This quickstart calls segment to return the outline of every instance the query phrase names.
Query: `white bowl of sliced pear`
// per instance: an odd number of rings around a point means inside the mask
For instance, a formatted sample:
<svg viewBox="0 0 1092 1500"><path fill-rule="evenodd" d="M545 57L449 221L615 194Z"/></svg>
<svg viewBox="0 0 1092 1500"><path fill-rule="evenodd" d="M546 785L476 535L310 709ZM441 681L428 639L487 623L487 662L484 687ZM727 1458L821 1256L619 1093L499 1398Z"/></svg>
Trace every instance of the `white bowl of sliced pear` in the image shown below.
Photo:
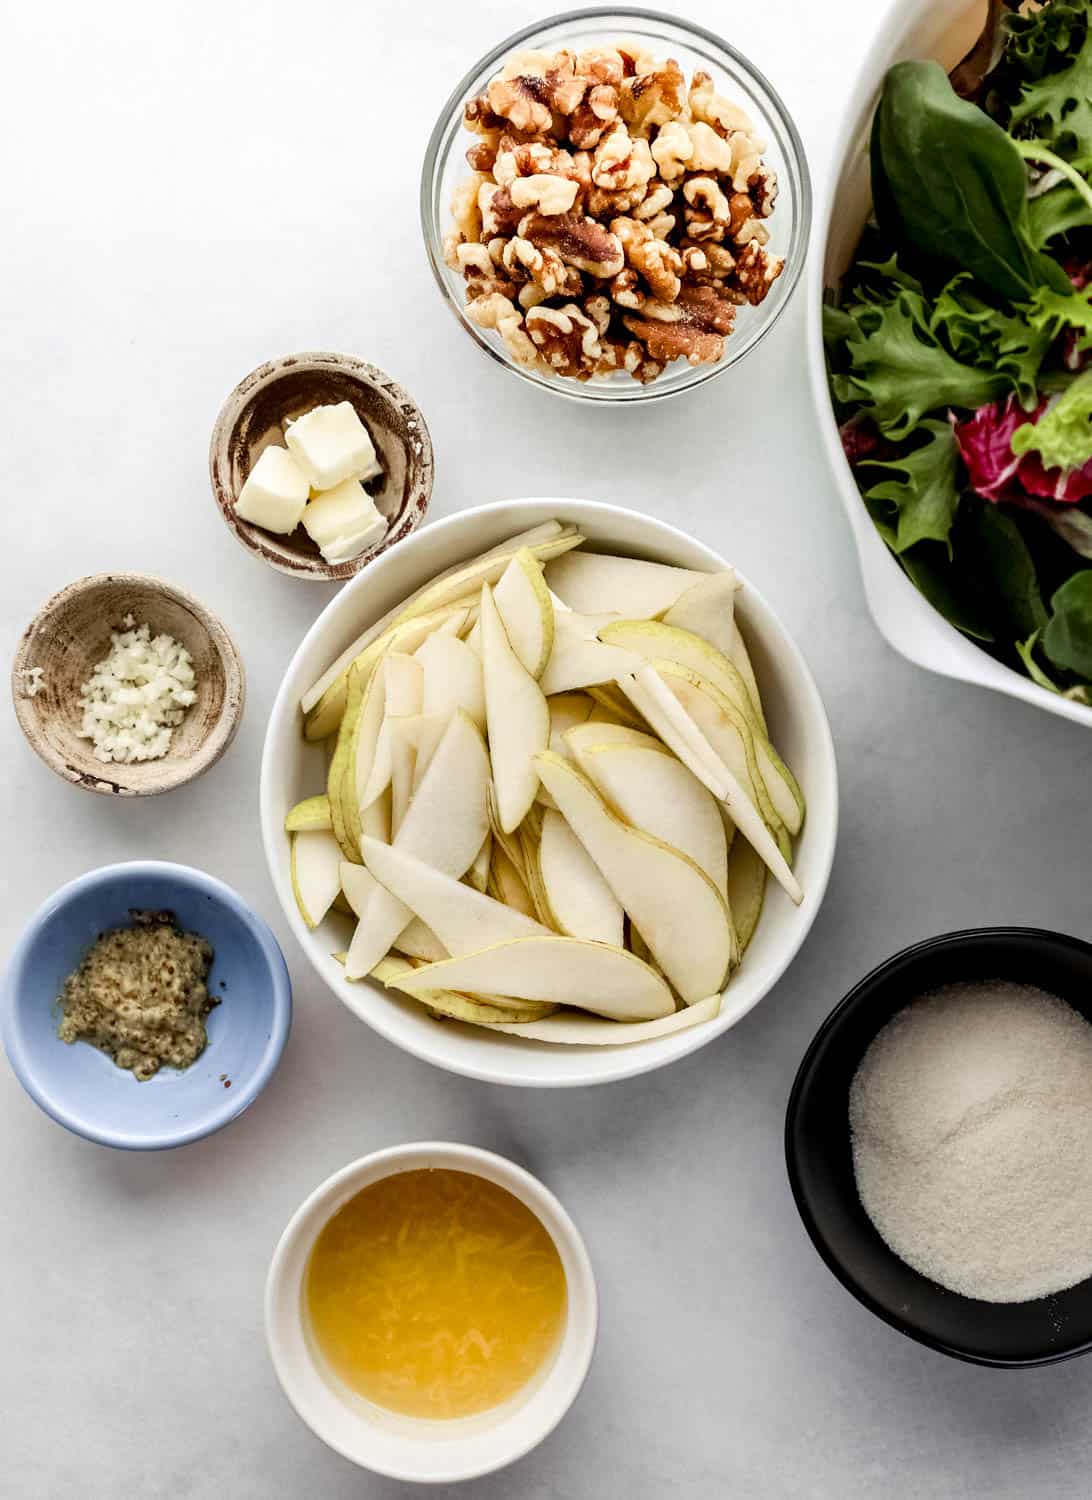
<svg viewBox="0 0 1092 1500"><path fill-rule="evenodd" d="M732 1026L769 992L802 944L825 892L836 840L837 790L833 745L822 701L803 657L760 594L711 549L651 516L585 500L526 499L479 507L427 527L369 565L323 611L293 658L271 714L262 763L261 812L265 849L280 903L318 974L351 1011L408 1052L459 1073L509 1085L563 1086L604 1082L650 1070L691 1052Z"/></svg>

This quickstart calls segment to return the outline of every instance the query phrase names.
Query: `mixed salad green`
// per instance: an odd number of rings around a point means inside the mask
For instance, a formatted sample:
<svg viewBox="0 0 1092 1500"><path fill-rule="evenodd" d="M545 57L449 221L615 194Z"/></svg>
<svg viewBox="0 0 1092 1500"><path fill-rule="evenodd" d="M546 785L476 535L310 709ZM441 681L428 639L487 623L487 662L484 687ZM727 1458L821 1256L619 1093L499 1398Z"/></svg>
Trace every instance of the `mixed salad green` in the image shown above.
<svg viewBox="0 0 1092 1500"><path fill-rule="evenodd" d="M832 390L846 454L880 533L920 592L962 632L1045 688L1092 702L1092 0L1049 0L1040 10L1005 15L998 57L968 99L959 97L937 63L902 62L888 72L871 131L871 164L874 212L850 271L823 318Z"/></svg>

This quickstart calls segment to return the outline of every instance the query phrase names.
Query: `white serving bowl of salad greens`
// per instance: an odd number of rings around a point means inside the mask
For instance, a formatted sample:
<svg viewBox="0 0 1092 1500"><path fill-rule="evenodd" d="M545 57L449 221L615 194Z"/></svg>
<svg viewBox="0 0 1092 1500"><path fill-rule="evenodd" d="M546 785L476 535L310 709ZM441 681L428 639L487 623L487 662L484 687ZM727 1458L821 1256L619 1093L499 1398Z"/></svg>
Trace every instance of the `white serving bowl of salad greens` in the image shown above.
<svg viewBox="0 0 1092 1500"><path fill-rule="evenodd" d="M895 649L926 669L1004 692L1080 722L1089 722L1092 687L1092 110L1082 79L1092 66L1092 2L1055 0L1025 17L982 1L921 0L907 7L865 60L836 148L830 185L819 206L810 276L809 364L824 439L857 545L869 605L880 631Z"/></svg>

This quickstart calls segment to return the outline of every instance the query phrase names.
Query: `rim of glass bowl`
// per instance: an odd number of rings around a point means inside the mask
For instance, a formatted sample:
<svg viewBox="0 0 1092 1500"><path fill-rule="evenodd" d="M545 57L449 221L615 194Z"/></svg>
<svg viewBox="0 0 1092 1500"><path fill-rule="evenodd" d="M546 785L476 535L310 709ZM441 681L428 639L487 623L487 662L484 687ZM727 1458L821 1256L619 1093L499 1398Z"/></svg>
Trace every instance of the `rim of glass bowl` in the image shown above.
<svg viewBox="0 0 1092 1500"><path fill-rule="evenodd" d="M732 45L704 27L655 10L636 7L589 7L556 14L518 30L492 49L467 72L445 102L428 142L422 170L420 197L421 225L431 270L444 299L479 348L495 362L535 386L568 399L597 402L638 403L675 396L694 389L738 363L766 336L790 301L802 273L810 230L813 191L803 141L783 101L764 74ZM676 40L705 61L716 74L737 70L760 100L764 110L763 131L773 138L782 159L794 211L784 268L767 300L754 310L753 326L731 334L720 362L686 367L674 381L666 374L648 385L608 378L600 382L548 377L515 362L505 350L469 319L442 252L444 206L440 199L444 166L462 128L464 102L505 56L535 39L545 39L552 31L579 26L594 21L597 30L656 29L667 43Z"/></svg>

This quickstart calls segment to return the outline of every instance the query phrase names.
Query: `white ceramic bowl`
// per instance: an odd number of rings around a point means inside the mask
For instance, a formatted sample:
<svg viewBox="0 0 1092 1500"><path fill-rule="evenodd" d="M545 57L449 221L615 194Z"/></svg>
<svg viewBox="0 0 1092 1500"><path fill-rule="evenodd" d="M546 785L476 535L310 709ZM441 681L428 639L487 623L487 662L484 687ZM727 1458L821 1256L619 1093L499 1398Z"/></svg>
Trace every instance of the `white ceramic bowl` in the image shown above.
<svg viewBox="0 0 1092 1500"><path fill-rule="evenodd" d="M346 920L334 914L312 932L305 927L292 894L284 816L293 804L322 785L325 763L322 748L303 742L298 704L301 695L365 627L446 567L552 517L578 525L593 548L706 571L722 568L726 561L709 548L657 519L618 507L581 500L554 498L507 501L474 509L427 526L372 563L338 594L316 621L291 662L270 716L261 771L261 823L270 872L285 915L316 971L340 1000L382 1035L413 1054L455 1072L492 1082L528 1086L585 1085L623 1078L660 1067L699 1048L734 1025L767 994L790 963L811 926L825 891L834 852L837 822L836 764L828 722L817 688L802 655L759 592L745 580L735 606L753 658L773 741L800 781L809 808L794 866L806 895L798 908L770 880L761 920L716 1020L649 1042L604 1048L541 1044L451 1021L436 1022L418 1005L370 982L349 983L331 953L346 947Z"/></svg>
<svg viewBox="0 0 1092 1500"><path fill-rule="evenodd" d="M875 530L843 452L829 394L822 338L822 308L825 290L836 287L851 263L871 206L868 148L869 131L883 76L891 65L905 59L936 59L949 71L969 51L982 31L987 11L986 0L913 0L891 11L891 23L879 37L847 91L849 105L835 142L829 179L818 197L808 269L808 357L811 382L819 423L835 483L846 510L857 547L867 600L878 628L892 647L917 665L942 675L994 689L1087 725L1091 721L1088 708L1038 687L1029 678L997 661L950 625L913 586Z"/></svg>
<svg viewBox="0 0 1092 1500"><path fill-rule="evenodd" d="M292 1217L275 1251L267 1279L265 1309L267 1339L275 1371L291 1404L316 1435L346 1458L370 1470L405 1482L450 1483L484 1475L514 1462L540 1443L560 1421L580 1390L593 1356L597 1329L597 1293L591 1264L578 1229L554 1196L534 1177L508 1160L487 1151L449 1143L419 1143L379 1151L350 1164L318 1187ZM407 1418L386 1412L349 1392L324 1371L313 1352L304 1321L303 1280L310 1251L319 1232L342 1205L370 1184L399 1172L440 1167L475 1174L508 1190L536 1214L556 1244L567 1280L568 1302L565 1327L555 1357L524 1392L505 1405L471 1418L440 1422Z"/></svg>

